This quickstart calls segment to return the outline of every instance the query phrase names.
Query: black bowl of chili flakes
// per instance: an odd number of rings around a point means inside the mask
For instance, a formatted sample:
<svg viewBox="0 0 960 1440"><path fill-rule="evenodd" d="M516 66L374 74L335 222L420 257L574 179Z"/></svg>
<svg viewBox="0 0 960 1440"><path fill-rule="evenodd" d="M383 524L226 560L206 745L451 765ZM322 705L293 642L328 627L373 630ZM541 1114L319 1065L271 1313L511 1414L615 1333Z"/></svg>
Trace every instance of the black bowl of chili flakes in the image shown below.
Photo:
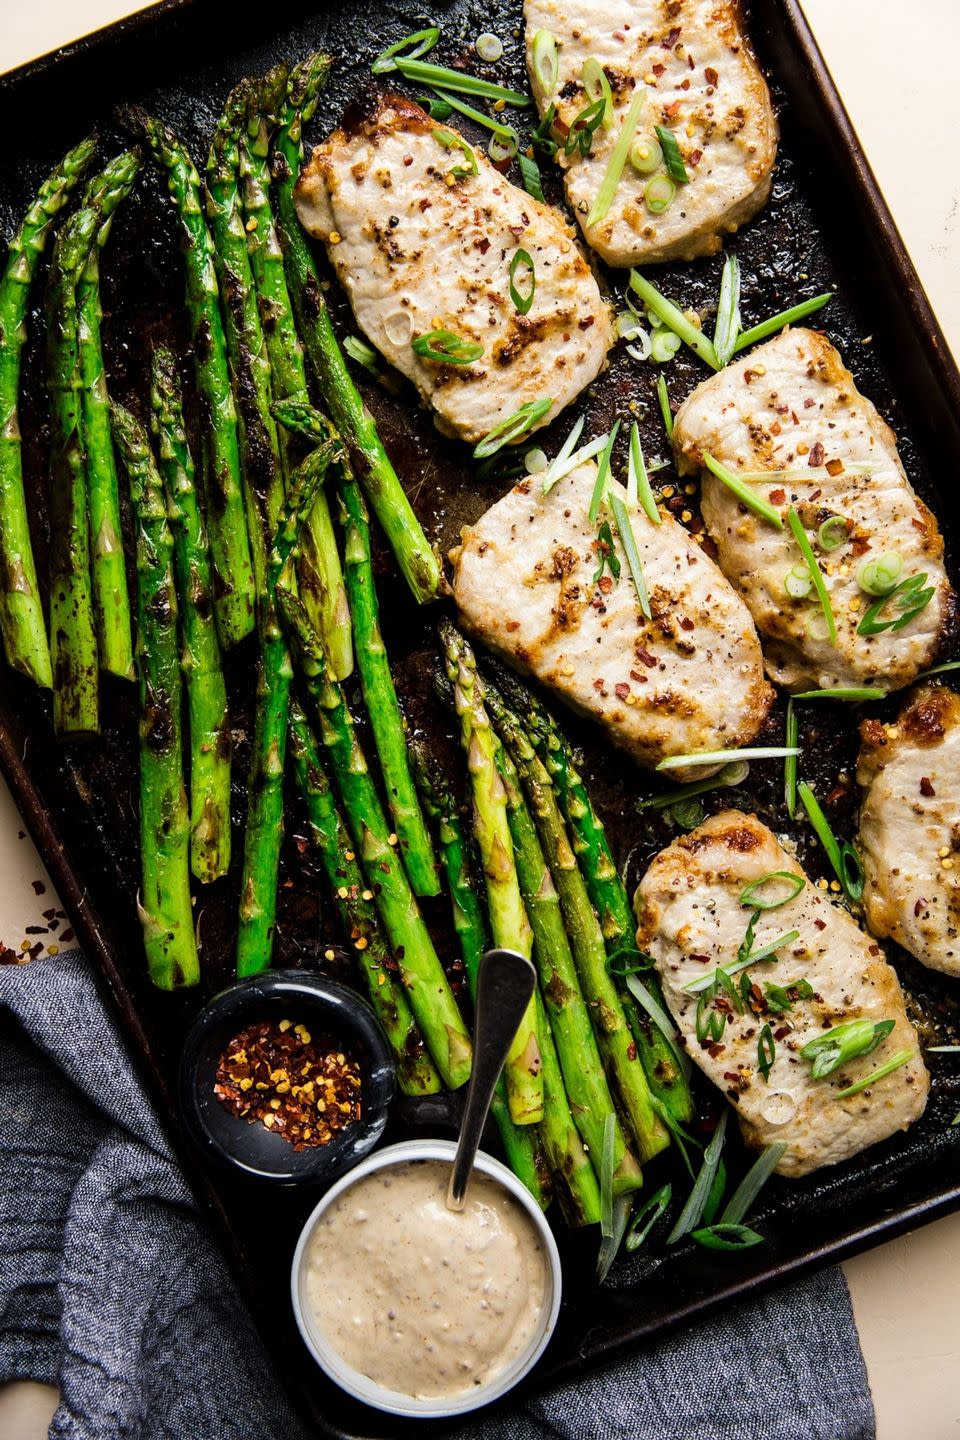
<svg viewBox="0 0 960 1440"><path fill-rule="evenodd" d="M388 1043L370 1006L350 988L324 976L296 971L274 971L244 979L217 995L199 1014L186 1039L180 1070L180 1097L186 1121L197 1143L220 1161L256 1178L284 1184L329 1183L367 1154L382 1136L396 1078Z"/></svg>

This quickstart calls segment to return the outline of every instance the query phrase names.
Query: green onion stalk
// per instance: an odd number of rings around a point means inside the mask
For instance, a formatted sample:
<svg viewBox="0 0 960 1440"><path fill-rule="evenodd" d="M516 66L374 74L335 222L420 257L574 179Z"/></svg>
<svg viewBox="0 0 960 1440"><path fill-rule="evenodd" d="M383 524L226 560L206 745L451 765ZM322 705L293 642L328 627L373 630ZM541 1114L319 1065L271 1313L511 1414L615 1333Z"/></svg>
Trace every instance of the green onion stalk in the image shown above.
<svg viewBox="0 0 960 1440"><path fill-rule="evenodd" d="M380 629L368 518L363 496L346 459L338 467L339 516L344 540L344 570L351 617L356 641L355 650L364 699L381 768L387 800L412 888L419 897L439 894L436 861L410 768L406 730ZM301 401L291 400L274 406L282 425L317 440L330 431L325 417Z"/></svg>
<svg viewBox="0 0 960 1440"><path fill-rule="evenodd" d="M425 810L435 824L440 860L447 882L454 926L471 996L475 1000L480 960L487 947L487 929L476 886L461 820L450 788L442 779L429 777L424 759L415 752L414 759L417 781ZM510 1117L504 1079L501 1075L495 1090L491 1109L510 1168L545 1210L551 1197L551 1182L538 1132L531 1126L516 1126Z"/></svg>
<svg viewBox="0 0 960 1440"><path fill-rule="evenodd" d="M669 1144L669 1133L660 1119L626 1017L617 989L607 967L607 953L603 933L571 845L550 775L527 736L522 723L493 686L484 683L484 699L498 733L518 771L560 899L561 907L584 996L587 1001L612 1091L617 1095L640 1161L650 1159Z"/></svg>
<svg viewBox="0 0 960 1440"><path fill-rule="evenodd" d="M139 908L150 977L154 984L165 990L196 984L200 978L189 883L189 819L183 777L181 722L181 675L171 535L162 480L142 425L116 402L111 407L114 441L128 476L136 529L137 605L137 665L139 681L141 892Z"/></svg>
<svg viewBox="0 0 960 1440"><path fill-rule="evenodd" d="M206 531L197 496L193 461L186 438L179 379L173 353L157 346L152 358L151 425L156 454L164 485L174 548L174 567L182 632L182 667L186 687L190 744L189 763L191 868L197 879L206 884L225 875L229 866L231 850L230 784L231 776L231 737L225 677L211 601L212 573Z"/></svg>
<svg viewBox="0 0 960 1440"><path fill-rule="evenodd" d="M449 621L441 621L439 631L447 676L452 685L461 741L466 756L472 794L474 831L485 879L494 944L531 958L533 934L521 894L507 813L506 794L496 766L497 738L492 729L476 676L476 661L470 646ZM511 1117L516 1124L537 1124L544 1116L544 1087L535 1002L531 1000L508 1052L505 1071Z"/></svg>
<svg viewBox="0 0 960 1440"><path fill-rule="evenodd" d="M276 590L277 603L328 760L332 779L342 802L345 819L399 968L418 1025L444 1083L453 1090L465 1083L471 1071L472 1051L469 1035L404 871L395 837L389 826L356 734L341 686L331 678L318 637L310 624L301 600L281 579Z"/></svg>
<svg viewBox="0 0 960 1440"><path fill-rule="evenodd" d="M107 390L101 335L99 254L109 235L113 210L132 186L142 164L138 153L131 151L118 157L89 183L82 204L100 210L102 221L76 288L76 305L79 319L80 369L93 593L101 669L128 680L135 677L130 610L122 539L119 490L111 433L110 404Z"/></svg>
<svg viewBox="0 0 960 1440"><path fill-rule="evenodd" d="M347 448L350 461L415 598L422 603L435 597L439 583L439 566L383 446L372 417L368 413L350 375L334 333L313 256L295 211L294 192L302 161L302 126L313 114L330 69L329 57L315 54L292 71L274 147L273 170L276 180L277 225L284 257L287 280L302 337L325 404Z"/></svg>
<svg viewBox="0 0 960 1440"><path fill-rule="evenodd" d="M406 1096L434 1094L442 1090L441 1080L426 1051L403 986L393 978L394 961L369 891L363 878L345 823L336 805L320 756L320 749L305 712L295 700L290 707L288 747L293 773L306 810L311 837L320 857L341 924L366 982L369 1000L388 1039L395 1060L399 1087Z"/></svg>
<svg viewBox="0 0 960 1440"><path fill-rule="evenodd" d="M308 391L303 349L297 331L270 194L269 150L276 109L281 98L276 92L275 71L249 87L246 131L240 153L241 196L247 243L269 363L273 399L277 403L293 398L306 402ZM354 663L352 634L339 554L326 493L319 493L301 536L297 576L298 588L311 622L321 635L334 676L341 681L351 675ZM281 469L286 483L296 466L296 440L287 430L279 431Z"/></svg>
<svg viewBox="0 0 960 1440"><path fill-rule="evenodd" d="M132 106L122 112L125 123L145 140L157 164L164 170L181 228L183 242L186 308L192 336L197 387L203 418L203 477L211 556L214 569L214 605L221 642L227 649L246 637L255 627L255 587L245 510L245 498L239 448L239 426L230 379L212 240L204 216L200 180L186 147L159 120Z"/></svg>
<svg viewBox="0 0 960 1440"><path fill-rule="evenodd" d="M92 161L96 146L95 137L88 137L66 154L42 184L20 224L8 242L7 260L0 282L0 632L8 665L44 688L52 688L53 679L47 635L31 543L22 472L22 455L18 408L21 356L26 337L26 317L30 294L42 254L56 218Z"/></svg>

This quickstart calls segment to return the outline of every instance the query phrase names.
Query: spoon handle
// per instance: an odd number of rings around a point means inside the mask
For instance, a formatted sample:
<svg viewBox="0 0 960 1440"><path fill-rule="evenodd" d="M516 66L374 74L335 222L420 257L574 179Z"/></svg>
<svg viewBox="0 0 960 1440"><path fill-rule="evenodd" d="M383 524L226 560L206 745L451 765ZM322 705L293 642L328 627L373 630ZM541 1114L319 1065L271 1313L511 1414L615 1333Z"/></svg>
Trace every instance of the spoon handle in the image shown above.
<svg viewBox="0 0 960 1440"><path fill-rule="evenodd" d="M447 1194L447 1207L452 1210L462 1210L470 1176L495 1087L508 1053L536 985L536 972L532 961L518 953L505 949L494 949L485 953L480 961L476 992L473 1066L469 1082L458 1143Z"/></svg>

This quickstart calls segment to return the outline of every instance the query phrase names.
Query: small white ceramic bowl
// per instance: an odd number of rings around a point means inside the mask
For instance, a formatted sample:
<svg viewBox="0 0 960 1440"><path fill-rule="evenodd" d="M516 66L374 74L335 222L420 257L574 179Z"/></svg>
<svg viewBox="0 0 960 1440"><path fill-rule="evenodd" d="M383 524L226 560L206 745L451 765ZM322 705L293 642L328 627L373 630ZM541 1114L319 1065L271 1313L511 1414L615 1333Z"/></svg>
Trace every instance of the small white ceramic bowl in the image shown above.
<svg viewBox="0 0 960 1440"><path fill-rule="evenodd" d="M322 1370L339 1386L359 1400L382 1411L408 1417L453 1417L486 1405L503 1396L529 1372L545 1350L557 1322L561 1296L561 1265L555 1239L540 1209L524 1186L503 1163L481 1151L476 1158L476 1169L499 1184L524 1208L538 1231L547 1261L548 1289L540 1329L509 1366L486 1385L454 1398L416 1398L386 1389L346 1363L311 1318L305 1295L305 1254L316 1221L351 1187L368 1174L416 1160L435 1160L452 1164L456 1149L454 1142L439 1140L413 1140L389 1146L367 1157L329 1189L307 1220L299 1238L292 1264L292 1301L296 1320L305 1343Z"/></svg>

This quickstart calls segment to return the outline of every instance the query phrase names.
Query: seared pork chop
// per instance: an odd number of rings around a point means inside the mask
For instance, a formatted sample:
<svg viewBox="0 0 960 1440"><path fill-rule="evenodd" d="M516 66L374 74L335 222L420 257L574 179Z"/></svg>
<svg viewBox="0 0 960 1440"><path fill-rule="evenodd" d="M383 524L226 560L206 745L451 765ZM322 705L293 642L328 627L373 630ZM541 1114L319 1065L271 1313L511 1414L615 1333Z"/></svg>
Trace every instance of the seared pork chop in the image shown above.
<svg viewBox="0 0 960 1440"><path fill-rule="evenodd" d="M611 314L569 225L556 210L537 201L502 177L482 152L404 98L388 94L369 117L333 134L315 149L297 187L297 210L305 229L322 240L363 332L392 365L410 378L434 411L438 429L473 443L528 402L549 398L553 403L542 423L553 419L600 372L613 339ZM412 343L441 330L481 352L466 364L423 357ZM523 300L535 281L533 302L523 315L510 295L510 279ZM522 256L511 278L511 264L522 251L532 260L534 276Z"/></svg>
<svg viewBox="0 0 960 1440"><path fill-rule="evenodd" d="M866 875L864 903L868 927L878 936L890 936L924 964L952 975L960 975L960 696L940 685L925 685L909 693L894 725L871 719L861 724L862 747L856 776L863 789L859 842Z"/></svg>
<svg viewBox="0 0 960 1440"><path fill-rule="evenodd" d="M598 573L598 531L588 516L597 467L587 463L561 479L545 498L537 476L522 481L465 532L455 560L454 594L465 625L521 672L534 675L576 709L600 721L612 740L643 765L653 766L664 757L748 744L763 722L773 695L763 676L759 643L748 612L715 565L669 513L658 527L638 512L633 525L654 618L644 619L619 541L620 578Z"/></svg>
<svg viewBox="0 0 960 1440"><path fill-rule="evenodd" d="M588 243L611 265L623 266L709 255L767 202L776 152L777 128L769 93L742 26L740 5L732 0L615 0L525 0L527 60L532 86L541 116L554 104L559 123L555 132L563 137L594 95L584 89L584 64L598 61L609 82L614 113L613 124L595 129L589 155L557 153L564 170L567 198ZM654 141L656 125L669 129L677 143L688 178L661 214L645 202L645 187L653 177L661 183L666 171L662 162L652 174L641 174L627 162L608 213L593 226L587 223L632 99L639 85L646 87L636 136ZM536 61L536 36L552 35L559 51L556 83L548 83Z"/></svg>
<svg viewBox="0 0 960 1440"><path fill-rule="evenodd" d="M736 963L752 911L741 899L745 887L776 871L805 877L799 865L755 816L726 810L664 849L653 861L637 890L638 946L654 956L666 1000L692 1058L733 1104L747 1145L758 1149L781 1140L788 1147L777 1168L793 1178L844 1160L913 1123L923 1112L930 1083L895 973L874 941L860 930L850 914L808 880L792 900L761 914L750 949L759 949L778 936L797 929L800 937L778 949L776 959L762 961L730 977L738 991L742 974L750 976L752 1001L739 1012L722 987L706 1007L720 1016L720 1039L697 1040L696 1019L700 995L684 988ZM874 1051L856 1057L820 1079L813 1079L811 1062L799 1054L802 1047L839 1024L858 1019L895 1022ZM864 1078L900 1052L910 1049L913 1059L848 1099L837 1093ZM789 1010L774 1010L767 992L771 982L788 992L798 982L806 982L814 993L805 999L796 991ZM767 1023L775 1050L767 1080L760 1073L758 1044Z"/></svg>
<svg viewBox="0 0 960 1440"><path fill-rule="evenodd" d="M870 401L860 394L835 348L821 335L806 328L784 331L698 386L677 411L673 439L681 470L699 471L706 451L733 472L770 474L770 480L748 483L784 517L792 503L818 558L836 622L837 642L832 644L815 593L792 600L784 586L790 572L805 562L787 523L782 530L749 511L721 480L703 468L702 516L718 549L720 566L740 590L763 637L768 674L787 688L871 686L892 690L907 684L930 663L953 620L954 597L943 567L943 542L934 517L912 489L900 459L893 434ZM903 580L935 592L924 608L903 626L870 635L858 633L877 597L859 586L866 563L890 555ZM877 621L899 625L906 613L892 596ZM820 540L822 524L835 519L828 548Z"/></svg>

